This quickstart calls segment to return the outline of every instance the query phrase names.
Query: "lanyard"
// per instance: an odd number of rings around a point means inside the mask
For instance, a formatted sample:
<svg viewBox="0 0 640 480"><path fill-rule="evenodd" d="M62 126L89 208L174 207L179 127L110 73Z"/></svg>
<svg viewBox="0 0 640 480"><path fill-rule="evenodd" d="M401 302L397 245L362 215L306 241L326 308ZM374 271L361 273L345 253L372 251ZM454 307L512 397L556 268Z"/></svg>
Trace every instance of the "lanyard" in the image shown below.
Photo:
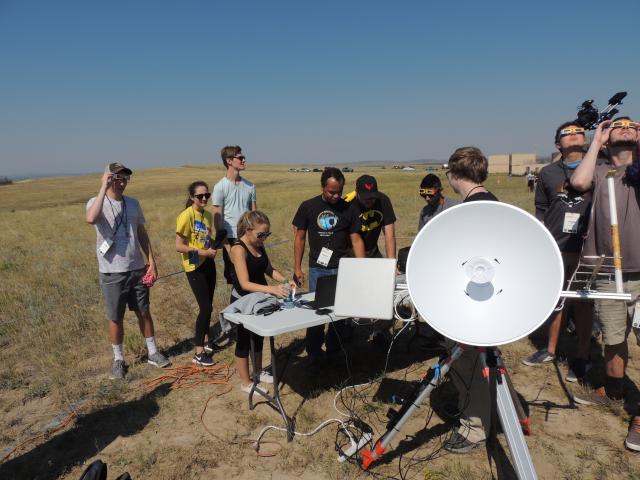
<svg viewBox="0 0 640 480"><path fill-rule="evenodd" d="M198 242L200 237L200 230L196 231L196 225L195 210L192 205L191 209L192 211L191 219L192 221L192 232L195 238L195 242ZM206 227L206 225L204 221L204 209L200 214L201 218L200 223ZM206 240L202 243L206 243ZM206 230L205 233L205 238L206 236Z"/></svg>
<svg viewBox="0 0 640 480"><path fill-rule="evenodd" d="M106 197L109 203L114 221L113 232L114 239L121 225L125 224L125 235L128 236L128 229L126 229L128 222L128 217L125 198L123 197L122 201L123 205L120 215L116 216L115 211L113 207L113 204L107 195Z"/></svg>

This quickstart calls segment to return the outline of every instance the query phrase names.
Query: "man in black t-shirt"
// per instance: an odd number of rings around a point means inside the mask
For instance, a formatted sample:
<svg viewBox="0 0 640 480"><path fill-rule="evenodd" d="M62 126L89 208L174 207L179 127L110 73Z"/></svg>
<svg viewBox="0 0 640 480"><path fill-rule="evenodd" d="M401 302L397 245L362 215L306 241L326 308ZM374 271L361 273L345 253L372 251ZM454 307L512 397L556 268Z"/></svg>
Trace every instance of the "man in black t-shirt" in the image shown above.
<svg viewBox="0 0 640 480"><path fill-rule="evenodd" d="M444 448L453 453L466 453L485 444L490 422L490 394L487 381L483 378L481 364L477 348L466 348L460 357L451 367L456 373L450 376L459 392L458 406L460 413L458 429L445 444ZM488 178L488 160L477 147L463 147L457 149L449 159L446 175L453 190L460 195L463 203L482 200L497 201L499 200L481 184ZM468 232L469 242L473 242L474 232ZM450 341L448 345L452 346L454 342Z"/></svg>
<svg viewBox="0 0 640 480"><path fill-rule="evenodd" d="M542 168L536 188L535 198L536 216L547 228L555 239L562 254L566 280L570 279L578 264L584 238L588 225L591 206L591 191L581 192L571 187L570 179L584 156L585 130L575 121L563 123L556 129L555 140L556 146L562 155L561 159ZM573 305L573 315L578 337L578 345L575 359L571 364L566 380L574 383L585 376L586 371L592 321L591 304L583 301L565 300ZM556 357L556 349L562 327L565 321L564 308L556 312L550 325L547 347L536 352L521 361L527 366L536 366L554 361Z"/></svg>
<svg viewBox="0 0 640 480"><path fill-rule="evenodd" d="M377 181L372 175L362 175L356 181L356 190L344 198L357 206L361 225L360 234L363 239L367 258L384 258L378 247L378 239L382 231L385 238L385 248L386 258L396 258L396 249L395 226L396 218L391 201L388 196L378 190ZM371 338L374 344L387 349L391 341L390 329L393 325L394 321L379 320L375 322Z"/></svg>
<svg viewBox="0 0 640 480"><path fill-rule="evenodd" d="M304 284L305 276L302 270L302 262L307 234L309 239L309 291L315 291L318 277L337 274L339 260L348 254L350 239L355 256L361 258L365 256L364 243L360 235L360 226L359 213L356 205L350 204L341 198L345 179L340 169L331 167L324 170L321 177L322 194L303 202L299 207L292 222L295 229L294 252L295 271L294 280L300 287ZM322 357L322 344L324 340L324 325L307 329L306 348L308 354L317 367L317 360ZM340 347L336 333L343 328L343 322L333 322L327 336L327 353L336 354Z"/></svg>
<svg viewBox="0 0 640 480"><path fill-rule="evenodd" d="M363 175L356 180L356 190L345 197L348 202L352 202L358 207L361 226L360 234L363 239L367 258L384 258L378 247L378 241L381 231L385 237L385 248L386 258L396 258L396 249L395 226L396 218L391 201L388 196L378 190L377 181L372 175Z"/></svg>

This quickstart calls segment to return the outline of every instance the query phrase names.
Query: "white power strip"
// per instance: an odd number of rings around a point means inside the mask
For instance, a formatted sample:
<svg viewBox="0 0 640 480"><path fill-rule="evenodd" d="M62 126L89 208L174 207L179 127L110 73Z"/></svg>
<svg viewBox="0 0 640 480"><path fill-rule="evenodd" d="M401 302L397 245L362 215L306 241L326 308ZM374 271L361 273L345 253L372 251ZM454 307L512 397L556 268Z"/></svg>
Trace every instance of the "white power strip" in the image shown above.
<svg viewBox="0 0 640 480"><path fill-rule="evenodd" d="M353 439L349 434L351 441L351 446L345 450L340 453L339 454L337 459L339 462L343 462L360 450L363 447L372 439L372 434L365 432L360 439L357 445Z"/></svg>

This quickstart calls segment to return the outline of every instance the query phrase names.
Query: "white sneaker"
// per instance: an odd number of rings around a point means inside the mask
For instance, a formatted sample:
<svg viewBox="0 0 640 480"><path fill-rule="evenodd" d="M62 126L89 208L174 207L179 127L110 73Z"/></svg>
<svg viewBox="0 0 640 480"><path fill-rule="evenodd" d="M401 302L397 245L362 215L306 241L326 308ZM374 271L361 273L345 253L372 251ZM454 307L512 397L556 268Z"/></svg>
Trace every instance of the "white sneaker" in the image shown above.
<svg viewBox="0 0 640 480"><path fill-rule="evenodd" d="M260 382L262 383L271 384L275 383L273 377L269 371L265 370L262 370L260 374Z"/></svg>
<svg viewBox="0 0 640 480"><path fill-rule="evenodd" d="M241 382L240 387L241 391L248 394L250 393L253 385L253 383L250 383L244 386ZM260 392L266 394L268 393L267 389L265 388L260 384L258 384L255 389L254 391L256 392Z"/></svg>

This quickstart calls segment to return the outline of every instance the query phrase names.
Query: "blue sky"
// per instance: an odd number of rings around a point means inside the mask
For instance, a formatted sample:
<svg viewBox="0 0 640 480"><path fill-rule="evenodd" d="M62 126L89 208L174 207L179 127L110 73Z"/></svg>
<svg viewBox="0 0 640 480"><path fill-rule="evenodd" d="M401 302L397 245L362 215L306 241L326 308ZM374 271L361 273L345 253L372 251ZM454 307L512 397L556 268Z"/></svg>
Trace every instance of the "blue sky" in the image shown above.
<svg viewBox="0 0 640 480"><path fill-rule="evenodd" d="M97 172L109 161L120 161L135 168L219 161L218 151L224 144L241 144L250 162L333 163L372 160L407 161L420 158L447 158L456 147L473 144L488 154L535 151L544 156L552 151L553 129L564 120L574 118L579 103L593 97L600 108L615 91L628 90L622 112L640 118L640 91L633 91L640 77L637 34L640 2L632 1L604 5L600 2L398 1L249 2L243 1L54 1L0 0L0 176Z"/></svg>

